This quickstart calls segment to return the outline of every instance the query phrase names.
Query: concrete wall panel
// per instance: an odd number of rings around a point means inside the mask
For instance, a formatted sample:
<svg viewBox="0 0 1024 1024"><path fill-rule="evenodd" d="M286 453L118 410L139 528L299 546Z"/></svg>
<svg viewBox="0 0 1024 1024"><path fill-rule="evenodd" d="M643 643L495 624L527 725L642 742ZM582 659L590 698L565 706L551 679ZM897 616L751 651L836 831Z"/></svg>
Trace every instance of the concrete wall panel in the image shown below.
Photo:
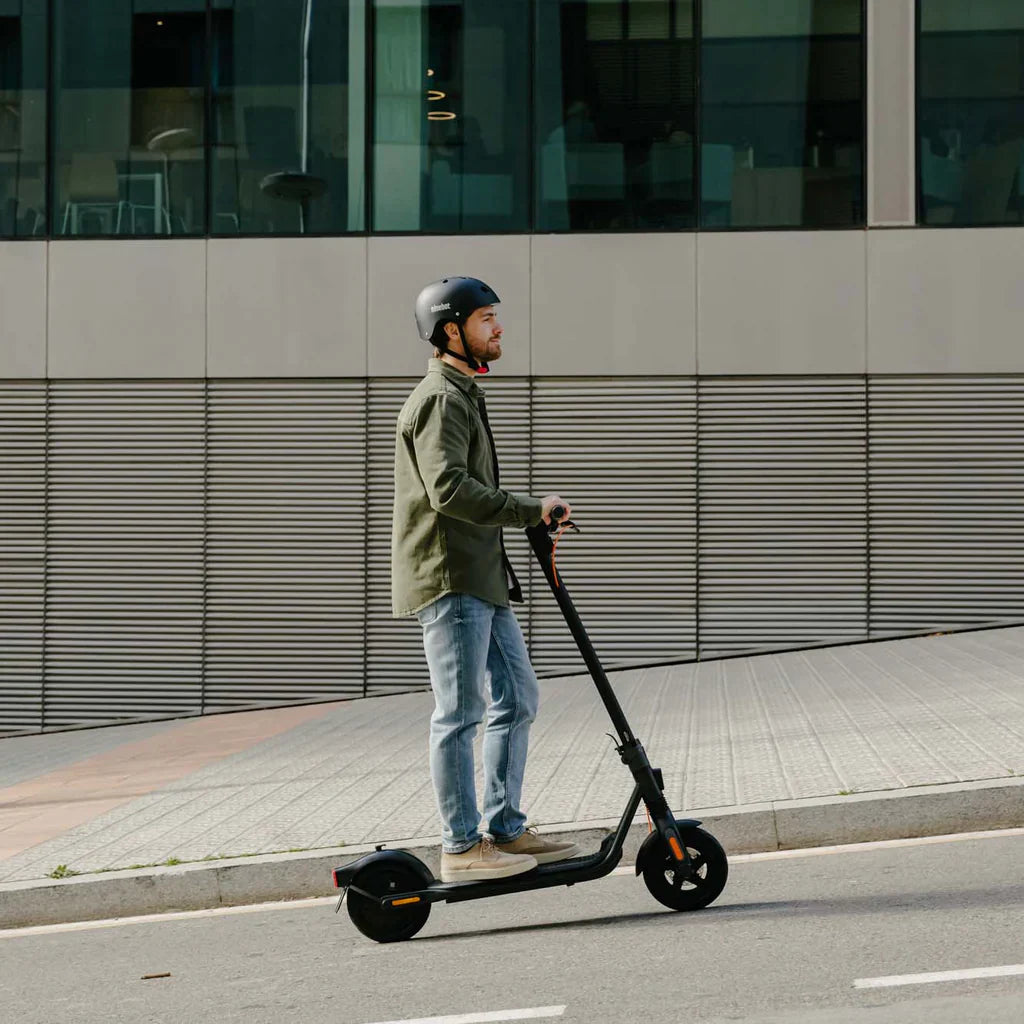
<svg viewBox="0 0 1024 1024"><path fill-rule="evenodd" d="M1024 371L1024 288L1021 283L1021 268L1024 264L1024 228L949 229L872 232L868 237L869 299L869 373L1014 373Z"/></svg>
<svg viewBox="0 0 1024 1024"><path fill-rule="evenodd" d="M360 377L366 374L366 238L268 238L264 239L210 239L208 253L208 373L215 377Z"/></svg>
<svg viewBox="0 0 1024 1024"><path fill-rule="evenodd" d="M698 366L700 374L844 374L865 372L865 232L800 232L705 233L698 237L698 313L699 335Z"/></svg>
<svg viewBox="0 0 1024 1024"><path fill-rule="evenodd" d="M203 377L205 370L206 300L206 240L147 240L112 239L92 241L83 240L50 242L49 277L49 330L48 373L54 378L128 378Z"/></svg>
<svg viewBox="0 0 1024 1024"><path fill-rule="evenodd" d="M695 236L691 233L567 235L539 235L532 237L532 366L534 375L690 375L696 371Z"/></svg>
<svg viewBox="0 0 1024 1024"><path fill-rule="evenodd" d="M43 378L46 374L46 330L47 246L45 242L0 242L0 378Z"/></svg>

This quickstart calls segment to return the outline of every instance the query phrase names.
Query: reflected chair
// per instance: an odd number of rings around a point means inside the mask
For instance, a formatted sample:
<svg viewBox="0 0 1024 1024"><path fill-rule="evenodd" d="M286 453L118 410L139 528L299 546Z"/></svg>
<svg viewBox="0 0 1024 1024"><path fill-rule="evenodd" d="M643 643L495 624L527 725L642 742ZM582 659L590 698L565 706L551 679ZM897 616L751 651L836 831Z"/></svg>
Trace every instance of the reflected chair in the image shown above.
<svg viewBox="0 0 1024 1024"><path fill-rule="evenodd" d="M958 223L971 224L996 224L1008 222L1011 218L1010 207L1021 158L1021 142L1019 138L991 145L983 145L968 157L965 163L963 189L963 199L956 219Z"/></svg>
<svg viewBox="0 0 1024 1024"><path fill-rule="evenodd" d="M263 194L279 202L283 201L297 212L299 233L304 233L309 219L309 203L326 192L327 182L319 176L302 169L299 148L297 110L290 106L257 106L244 109L245 141L251 162L250 169L259 172L259 188ZM270 222L272 231L276 217L272 217Z"/></svg>
<svg viewBox="0 0 1024 1024"><path fill-rule="evenodd" d="M237 233L241 232L240 214L241 192L241 183L236 146L219 144L213 176L213 191L211 197L212 226L215 234L228 231L221 222L225 222ZM229 151L231 155L227 158L223 155L223 151Z"/></svg>
<svg viewBox="0 0 1024 1024"><path fill-rule="evenodd" d="M701 202L702 210L701 223L707 225L726 225L730 223L733 198L735 163L736 158L732 146L727 144L703 143L701 147Z"/></svg>
<svg viewBox="0 0 1024 1024"><path fill-rule="evenodd" d="M42 168L37 165L37 169L28 177L23 173L20 179L17 198L18 235L31 237L41 235L45 230L46 191L46 183L43 176Z"/></svg>
<svg viewBox="0 0 1024 1024"><path fill-rule="evenodd" d="M168 235L173 232L172 221L170 179L170 159L175 152L191 147L197 143L196 134L191 128L180 127L159 130L146 141L146 149L150 152L161 154L163 161L163 216L156 218L156 233L160 233L161 219Z"/></svg>
<svg viewBox="0 0 1024 1024"><path fill-rule="evenodd" d="M78 234L80 218L84 214L97 214L106 225L105 233L120 234L124 214L129 208L129 203L121 197L116 166L113 157L103 154L76 153L72 157L69 172L61 234Z"/></svg>
<svg viewBox="0 0 1024 1024"><path fill-rule="evenodd" d="M927 138L920 138L920 171L921 189L925 207L925 220L931 223L950 223L963 198L964 166L960 161L933 153L931 141Z"/></svg>
<svg viewBox="0 0 1024 1024"><path fill-rule="evenodd" d="M541 199L548 211L545 217L548 228L579 227L605 223L609 218L608 210L620 211L626 196L626 171L623 144L594 142L566 143L558 140L546 143L541 150Z"/></svg>
<svg viewBox="0 0 1024 1024"><path fill-rule="evenodd" d="M649 181L651 198L657 200L691 201L693 192L693 144L688 142L679 144L663 141L656 141L651 144L649 152Z"/></svg>
<svg viewBox="0 0 1024 1024"><path fill-rule="evenodd" d="M572 143L552 142L542 148L541 163L542 195L545 201L565 201L569 199L611 199L622 198L625 185L624 147L618 143Z"/></svg>
<svg viewBox="0 0 1024 1024"><path fill-rule="evenodd" d="M454 173L447 161L438 160L431 167L430 182L431 213L436 216L455 217L482 217L507 218L513 214L513 188L511 175L502 174Z"/></svg>

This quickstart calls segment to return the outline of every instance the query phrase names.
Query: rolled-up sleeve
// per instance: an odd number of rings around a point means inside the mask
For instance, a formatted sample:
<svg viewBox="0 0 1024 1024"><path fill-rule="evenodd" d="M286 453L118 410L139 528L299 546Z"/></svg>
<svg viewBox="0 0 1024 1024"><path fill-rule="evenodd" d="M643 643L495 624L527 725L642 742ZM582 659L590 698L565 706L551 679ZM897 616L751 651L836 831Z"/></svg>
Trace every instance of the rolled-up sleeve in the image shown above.
<svg viewBox="0 0 1024 1024"><path fill-rule="evenodd" d="M436 394L427 396L416 411L411 424L411 436L415 449L416 461L427 496L433 509L443 515L484 526L512 526L522 528L538 524L542 516L542 504L539 499L489 486L471 476L467 466L471 425L469 412L463 399L456 395Z"/></svg>

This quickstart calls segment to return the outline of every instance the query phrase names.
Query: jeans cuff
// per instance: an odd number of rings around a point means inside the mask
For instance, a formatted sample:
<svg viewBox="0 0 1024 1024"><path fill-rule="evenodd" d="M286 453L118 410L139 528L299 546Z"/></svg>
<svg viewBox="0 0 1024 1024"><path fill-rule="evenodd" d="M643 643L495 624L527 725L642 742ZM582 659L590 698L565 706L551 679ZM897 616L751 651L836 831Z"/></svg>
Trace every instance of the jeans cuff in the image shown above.
<svg viewBox="0 0 1024 1024"><path fill-rule="evenodd" d="M488 833L495 844L501 845L513 842L525 834L526 828L524 827L512 836L505 836L492 833Z"/></svg>
<svg viewBox="0 0 1024 1024"><path fill-rule="evenodd" d="M442 846L442 853L452 855L457 855L467 852L477 845L481 841L477 839L463 846L456 848L449 848L443 845Z"/></svg>

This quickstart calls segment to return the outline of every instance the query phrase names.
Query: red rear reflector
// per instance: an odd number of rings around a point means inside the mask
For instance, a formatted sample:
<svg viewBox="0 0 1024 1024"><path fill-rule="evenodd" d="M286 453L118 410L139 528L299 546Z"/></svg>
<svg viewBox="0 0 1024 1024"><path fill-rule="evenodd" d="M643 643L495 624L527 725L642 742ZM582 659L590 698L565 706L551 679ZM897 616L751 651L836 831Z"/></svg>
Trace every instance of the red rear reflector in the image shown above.
<svg viewBox="0 0 1024 1024"><path fill-rule="evenodd" d="M332 878L334 887L340 887L340 884L338 880L337 872L336 870L332 872Z"/></svg>

